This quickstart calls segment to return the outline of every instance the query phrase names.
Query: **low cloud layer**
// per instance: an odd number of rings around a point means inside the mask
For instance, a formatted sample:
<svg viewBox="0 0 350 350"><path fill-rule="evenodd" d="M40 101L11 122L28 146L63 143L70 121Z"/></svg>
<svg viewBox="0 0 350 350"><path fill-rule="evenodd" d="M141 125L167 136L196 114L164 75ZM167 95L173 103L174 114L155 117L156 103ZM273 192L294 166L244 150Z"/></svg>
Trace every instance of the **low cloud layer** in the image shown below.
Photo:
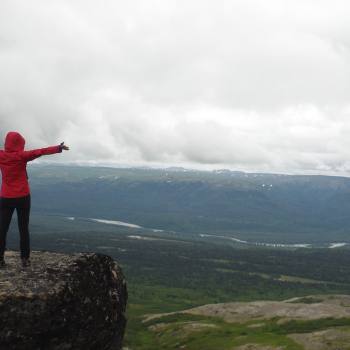
<svg viewBox="0 0 350 350"><path fill-rule="evenodd" d="M10 130L18 130L26 137L29 148L66 141L71 147L71 152L50 159L100 164L173 165L208 168L226 167L239 170L302 173L350 174L350 17L350 5L347 1L311 0L274 0L210 1L206 0L142 1L44 1L5 0L0 7L0 138Z"/></svg>

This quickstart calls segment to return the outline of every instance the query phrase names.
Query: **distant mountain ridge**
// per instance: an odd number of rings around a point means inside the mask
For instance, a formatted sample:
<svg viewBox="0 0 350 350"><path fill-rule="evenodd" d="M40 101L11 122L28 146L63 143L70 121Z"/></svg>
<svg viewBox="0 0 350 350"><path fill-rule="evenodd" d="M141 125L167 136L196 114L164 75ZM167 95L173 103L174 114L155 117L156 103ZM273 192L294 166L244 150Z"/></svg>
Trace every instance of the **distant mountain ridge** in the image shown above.
<svg viewBox="0 0 350 350"><path fill-rule="evenodd" d="M258 174L230 171L225 169L213 171L200 171L175 168L161 169L88 167L44 165L32 165L29 169L33 200L33 210L40 213L99 218L124 221L146 227L192 233L233 234L240 237L263 238L268 241L279 240L291 242L314 241L350 240L350 179L345 177L304 175Z"/></svg>

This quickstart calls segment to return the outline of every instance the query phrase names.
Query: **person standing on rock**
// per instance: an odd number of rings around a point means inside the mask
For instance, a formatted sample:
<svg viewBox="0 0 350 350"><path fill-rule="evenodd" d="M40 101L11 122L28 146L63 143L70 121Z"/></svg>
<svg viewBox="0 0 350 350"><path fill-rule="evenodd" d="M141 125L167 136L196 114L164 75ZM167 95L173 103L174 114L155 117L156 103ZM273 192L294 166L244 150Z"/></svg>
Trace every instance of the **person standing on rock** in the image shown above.
<svg viewBox="0 0 350 350"><path fill-rule="evenodd" d="M5 145L4 150L0 150L0 166L2 177L2 183L0 197L0 267L5 266L4 254L6 247L6 238L7 234L14 210L17 210L18 225L20 236L20 250L22 266L25 267L30 265L30 255L29 222L31 198L26 168L27 162L31 161L43 155L48 155L62 152L62 150L70 150L63 142L59 145L50 147L26 151L24 150L25 140L18 132L8 132L5 139Z"/></svg>

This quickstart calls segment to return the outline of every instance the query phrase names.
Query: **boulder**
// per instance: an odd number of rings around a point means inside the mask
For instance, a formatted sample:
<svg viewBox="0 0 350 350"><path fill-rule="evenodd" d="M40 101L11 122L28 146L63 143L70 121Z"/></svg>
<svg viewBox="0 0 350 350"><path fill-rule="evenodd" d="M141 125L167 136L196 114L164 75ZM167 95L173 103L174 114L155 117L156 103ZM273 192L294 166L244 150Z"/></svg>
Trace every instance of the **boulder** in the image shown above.
<svg viewBox="0 0 350 350"><path fill-rule="evenodd" d="M42 251L31 251L31 266L23 268L20 263L20 258L18 252L6 251L5 256L6 266L0 269L0 350L81 350L118 350L122 348L122 341L126 324L125 311L127 300L127 292L125 279L119 266L107 255L91 253L65 254Z"/></svg>

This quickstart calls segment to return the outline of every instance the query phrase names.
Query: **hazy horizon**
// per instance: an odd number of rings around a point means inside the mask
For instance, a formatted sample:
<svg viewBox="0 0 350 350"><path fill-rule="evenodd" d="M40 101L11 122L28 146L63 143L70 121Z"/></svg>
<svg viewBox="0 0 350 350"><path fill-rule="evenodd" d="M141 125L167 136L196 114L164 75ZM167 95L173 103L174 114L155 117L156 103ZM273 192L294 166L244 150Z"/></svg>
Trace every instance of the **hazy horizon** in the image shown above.
<svg viewBox="0 0 350 350"><path fill-rule="evenodd" d="M198 165L194 164L190 165L184 164L154 164L146 163L142 164L138 163L137 164L119 163L105 163L89 161L79 161L81 162L73 161L51 161L46 159L42 159L29 164L32 166L66 166L89 167L94 167L122 169L152 169L156 170L179 169L183 169L189 171L198 171L211 172L222 171L239 172L249 174L283 175L296 176L321 176L344 177L350 178L350 174L344 173L345 174L337 173L325 173L314 171L298 171L292 172L264 171L255 171L243 170L235 168L225 167L210 167L203 165Z"/></svg>

